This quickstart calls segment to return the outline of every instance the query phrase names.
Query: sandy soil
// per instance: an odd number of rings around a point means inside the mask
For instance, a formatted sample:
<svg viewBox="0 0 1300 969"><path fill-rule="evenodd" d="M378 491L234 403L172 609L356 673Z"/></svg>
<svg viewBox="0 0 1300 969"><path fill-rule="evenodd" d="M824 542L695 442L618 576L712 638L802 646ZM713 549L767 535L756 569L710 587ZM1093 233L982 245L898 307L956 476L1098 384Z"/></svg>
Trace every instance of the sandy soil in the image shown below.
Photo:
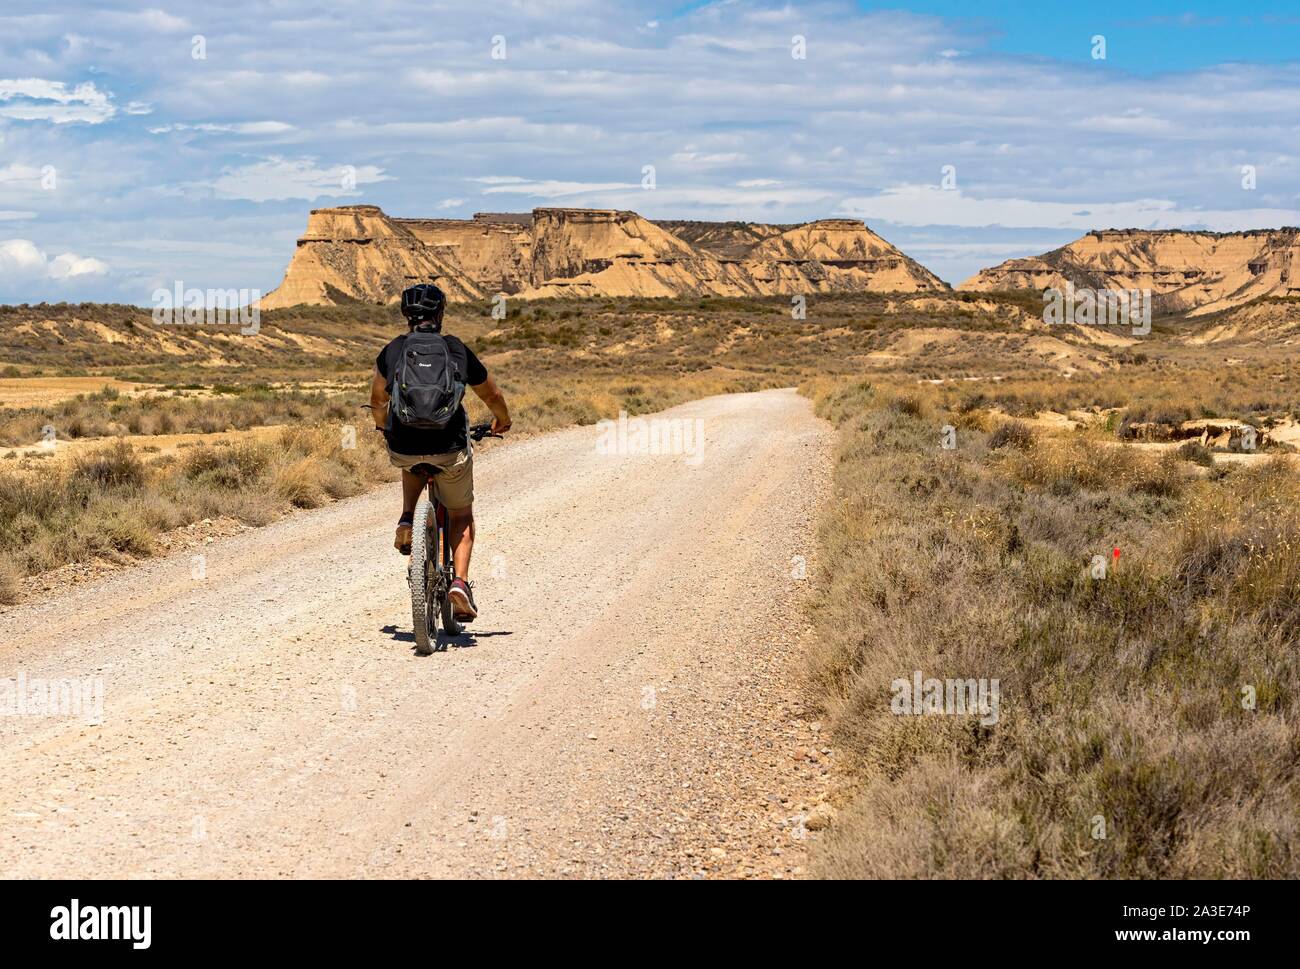
<svg viewBox="0 0 1300 969"><path fill-rule="evenodd" d="M199 444L213 444L224 441L234 441L246 438L265 439L278 434L285 425L272 424L243 429L209 433L194 432L190 433L143 435L124 435L117 437L103 437L60 439L53 442L52 446L36 445L10 447L0 447L0 459L12 453L20 458L25 457L69 459L81 453L98 449L122 441L134 448L146 460L178 453L182 448Z"/></svg>
<svg viewBox="0 0 1300 969"><path fill-rule="evenodd" d="M189 550L0 613L0 677L98 678L105 689L102 716L0 716L0 868L8 877L145 876L797 876L808 834L802 819L826 793L833 756L802 706L799 671L807 626L798 607L806 586L792 575L792 556L811 555L813 511L829 488L831 431L792 390L706 399L662 415L704 421L703 461L694 467L678 456L597 454L598 428L579 428L486 448L478 454L478 541L474 569L482 618L442 653L414 656L403 560L390 546L397 499L390 488L213 542L205 548L206 578L195 580Z"/></svg>
<svg viewBox="0 0 1300 969"><path fill-rule="evenodd" d="M157 389L152 385L122 381L112 378L88 376L84 377L40 377L0 378L0 407L17 409L55 404L82 394L93 393L109 388L117 390L126 396L134 396Z"/></svg>

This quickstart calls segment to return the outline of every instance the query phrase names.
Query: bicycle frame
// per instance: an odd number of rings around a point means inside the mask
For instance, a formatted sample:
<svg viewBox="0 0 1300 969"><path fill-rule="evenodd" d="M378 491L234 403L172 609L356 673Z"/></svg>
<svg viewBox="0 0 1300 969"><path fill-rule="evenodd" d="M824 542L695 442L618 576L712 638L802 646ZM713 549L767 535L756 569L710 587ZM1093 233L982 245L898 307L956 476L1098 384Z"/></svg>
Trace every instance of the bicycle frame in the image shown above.
<svg viewBox="0 0 1300 969"><path fill-rule="evenodd" d="M438 567L444 573L446 584L449 588L451 581L455 578L454 569L454 551L451 547L449 527L449 517L447 509L436 499L431 479L427 488L436 526L438 557Z"/></svg>
<svg viewBox="0 0 1300 969"><path fill-rule="evenodd" d="M437 499L434 484L440 468L429 464L417 464L409 470L425 480L423 491L428 495L417 504L413 525L412 559L407 570L412 598L412 612L418 654L427 655L436 650L438 617L446 634L455 636L462 633L465 629L455 616L450 596L451 583L457 578L449 525L449 512ZM490 424L481 424L467 429L469 438L475 442L490 434ZM415 553L418 548L420 553L418 562Z"/></svg>

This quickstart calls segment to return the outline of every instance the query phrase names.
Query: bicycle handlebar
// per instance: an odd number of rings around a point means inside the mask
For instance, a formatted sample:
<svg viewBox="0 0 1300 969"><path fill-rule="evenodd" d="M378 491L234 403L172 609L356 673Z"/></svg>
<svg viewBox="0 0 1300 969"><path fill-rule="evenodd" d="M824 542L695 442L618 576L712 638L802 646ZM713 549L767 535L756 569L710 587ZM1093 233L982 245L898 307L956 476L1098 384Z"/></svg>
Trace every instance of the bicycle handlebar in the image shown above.
<svg viewBox="0 0 1300 969"><path fill-rule="evenodd" d="M493 423L489 422L484 422L470 426L468 433L471 438L475 441L479 441L485 437L491 437L500 438L504 436L497 433L493 433L491 429Z"/></svg>

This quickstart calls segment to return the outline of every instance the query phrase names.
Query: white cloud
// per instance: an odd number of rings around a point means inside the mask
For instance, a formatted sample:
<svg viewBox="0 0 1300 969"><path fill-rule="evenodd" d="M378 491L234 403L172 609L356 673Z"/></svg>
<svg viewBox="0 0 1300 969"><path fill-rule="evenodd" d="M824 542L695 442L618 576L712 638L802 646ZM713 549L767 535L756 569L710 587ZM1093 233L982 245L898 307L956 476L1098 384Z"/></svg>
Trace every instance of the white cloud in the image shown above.
<svg viewBox="0 0 1300 969"><path fill-rule="evenodd" d="M52 259L31 241L23 239L0 240L0 278L64 280L80 276L108 274L109 266L99 259L82 257L72 253L64 253Z"/></svg>
<svg viewBox="0 0 1300 969"><path fill-rule="evenodd" d="M78 122L98 124L111 119L117 113L108 93L100 91L93 82L85 82L70 90L65 83L35 78L19 79L0 79L0 116L24 120L44 120L59 124Z"/></svg>
<svg viewBox="0 0 1300 969"><path fill-rule="evenodd" d="M115 25L134 30L142 30L160 33L173 33L191 29L185 20L157 8L130 12L112 12L104 15L106 20Z"/></svg>
<svg viewBox="0 0 1300 969"><path fill-rule="evenodd" d="M736 164L743 161L746 157L741 153L736 152L707 154L691 151L681 151L670 156L671 160L679 164L704 166L709 165L721 165Z"/></svg>
<svg viewBox="0 0 1300 969"><path fill-rule="evenodd" d="M441 210L445 210L458 208L466 204L467 200L463 198L447 198L439 202L437 207Z"/></svg>
<svg viewBox="0 0 1300 969"><path fill-rule="evenodd" d="M881 219L908 226L935 225L939 226L1073 229L1083 231L1111 228L1167 229L1203 227L1217 232L1300 224L1300 211L1268 208L1229 210L1183 208L1171 200L1143 199L1117 202L1056 202L1014 198L972 198L957 190L944 190L934 185L907 185L884 190L876 196L847 198L840 203L839 212L868 220Z"/></svg>
<svg viewBox="0 0 1300 969"><path fill-rule="evenodd" d="M557 198L574 195L639 189L638 183L603 182L578 182L555 180L530 180L518 177L506 177L489 176L470 179L491 186L483 190L483 194L516 194L541 198Z"/></svg>
<svg viewBox="0 0 1300 969"><path fill-rule="evenodd" d="M150 134L165 134L175 132L223 133L251 135L278 134L294 130L294 125L276 121L260 121L258 122L228 123L174 123L148 128Z"/></svg>
<svg viewBox="0 0 1300 969"><path fill-rule="evenodd" d="M514 176L487 176L469 180L492 185L483 194L511 194L548 200L562 198L567 206L613 208L632 210L652 218L667 217L669 212L690 211L693 217L727 219L760 219L774 207L801 206L818 206L822 212L833 195L825 190L814 188L782 188L780 182L768 179L756 180L759 184L742 187L663 187L645 189L638 183L586 183L551 181L534 181Z"/></svg>
<svg viewBox="0 0 1300 969"><path fill-rule="evenodd" d="M0 184L11 183L39 182L42 173L41 169L28 165L13 163L0 169Z"/></svg>
<svg viewBox="0 0 1300 969"><path fill-rule="evenodd" d="M311 200L323 197L359 196L358 186L389 180L381 168L374 166L337 165L330 168L318 168L313 158L289 159L273 156L252 164L223 170L219 177L209 183L219 196L262 202L272 200L298 199Z"/></svg>

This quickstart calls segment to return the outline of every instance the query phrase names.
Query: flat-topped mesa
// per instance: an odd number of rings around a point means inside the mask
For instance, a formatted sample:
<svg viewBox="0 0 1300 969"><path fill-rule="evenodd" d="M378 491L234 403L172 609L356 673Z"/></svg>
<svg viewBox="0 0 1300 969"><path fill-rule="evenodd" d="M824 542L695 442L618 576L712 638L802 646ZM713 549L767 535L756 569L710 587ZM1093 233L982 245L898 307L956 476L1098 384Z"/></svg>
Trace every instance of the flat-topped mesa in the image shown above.
<svg viewBox="0 0 1300 969"><path fill-rule="evenodd" d="M396 231L379 207L371 205L357 205L331 208L312 209L309 214L308 224L303 236L296 242L300 246L312 242L368 242L377 237L391 237Z"/></svg>
<svg viewBox="0 0 1300 969"><path fill-rule="evenodd" d="M386 216L376 205L355 205L311 210L305 234L300 238L281 285L258 302L261 309L274 309L303 304L332 305L353 302L388 304L400 298L400 291L416 281L435 281L455 300L481 299L483 294L446 249L425 244L408 227Z"/></svg>
<svg viewBox="0 0 1300 969"><path fill-rule="evenodd" d="M1068 284L1095 289L1150 289L1158 309L1201 315L1217 312L1266 296L1300 296L1300 229L1286 227L1228 233L1174 230L1096 230L1065 246L1036 257L1012 259L984 270L957 288L974 291L1063 288Z"/></svg>
<svg viewBox="0 0 1300 969"><path fill-rule="evenodd" d="M472 221L479 222L486 222L496 224L516 224L531 227L533 220L532 212L524 213L480 213L473 213Z"/></svg>
<svg viewBox="0 0 1300 969"><path fill-rule="evenodd" d="M1161 236L1186 236L1203 237L1214 240L1227 239L1238 237L1264 236L1275 237L1300 235L1300 227L1283 226L1276 229L1255 229L1226 232L1202 230L1160 229L1155 230L1134 228L1118 229L1090 230L1087 235L1100 239L1130 239L1151 238Z"/></svg>
<svg viewBox="0 0 1300 969"><path fill-rule="evenodd" d="M629 210L576 208L572 207L537 207L532 212L532 221L535 226L539 222L549 221L570 222L590 224L607 223L616 223L639 218L638 214Z"/></svg>
<svg viewBox="0 0 1300 969"><path fill-rule="evenodd" d="M803 224L803 228L818 228L830 230L857 231L867 229L866 223L862 220L850 218L826 218Z"/></svg>
<svg viewBox="0 0 1300 969"><path fill-rule="evenodd" d="M854 219L826 219L795 226L756 223L652 222L629 210L540 207L529 213L477 213L470 219L392 218L371 204L314 210L281 286L261 302L265 309L304 303L335 303L359 300L393 303L403 287L424 274L445 287L451 300L474 300L500 292L534 298L563 295L665 297L692 295L744 296L845 291L913 291L947 289L940 280Z"/></svg>

